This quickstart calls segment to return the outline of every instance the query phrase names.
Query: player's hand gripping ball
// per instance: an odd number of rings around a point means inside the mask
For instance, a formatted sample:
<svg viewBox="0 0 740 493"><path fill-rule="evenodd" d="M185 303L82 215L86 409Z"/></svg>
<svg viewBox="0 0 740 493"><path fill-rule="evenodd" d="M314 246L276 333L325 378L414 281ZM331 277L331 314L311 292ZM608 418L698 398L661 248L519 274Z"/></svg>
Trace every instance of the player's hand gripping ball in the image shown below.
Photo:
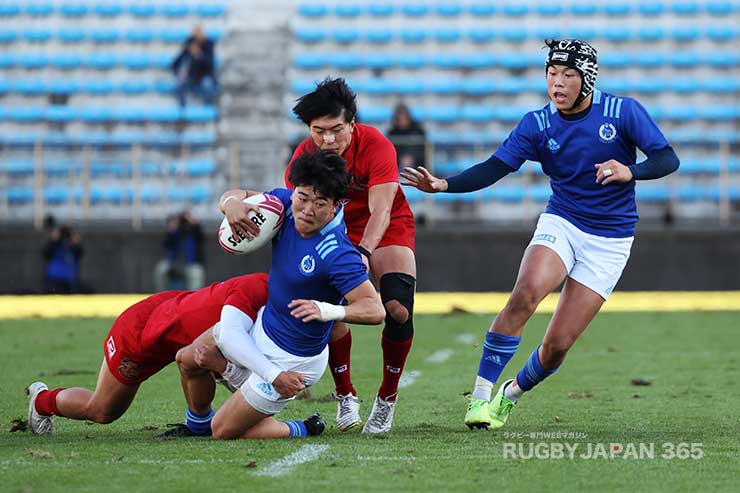
<svg viewBox="0 0 740 493"><path fill-rule="evenodd" d="M243 202L259 206L259 213L249 212L249 218L260 228L260 233L255 237L247 239L243 234L234 235L226 218L221 223L218 234L219 244L224 251L233 254L247 254L257 250L270 242L282 225L284 218L284 205L277 197L267 194L258 194L245 198Z"/></svg>

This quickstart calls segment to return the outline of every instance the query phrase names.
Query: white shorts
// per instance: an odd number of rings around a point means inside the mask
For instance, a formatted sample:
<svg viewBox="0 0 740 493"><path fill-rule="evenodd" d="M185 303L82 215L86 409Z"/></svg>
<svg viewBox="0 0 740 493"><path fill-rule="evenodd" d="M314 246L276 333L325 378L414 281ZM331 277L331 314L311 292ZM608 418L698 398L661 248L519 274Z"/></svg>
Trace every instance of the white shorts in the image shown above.
<svg viewBox="0 0 740 493"><path fill-rule="evenodd" d="M565 265L569 277L586 286L601 296L604 300L608 298L620 278L629 257L634 237L620 238L612 238L593 235L582 231L565 219L553 214L543 213L540 217L532 239L529 246L536 245L546 246L557 253Z"/></svg>
<svg viewBox="0 0 740 493"><path fill-rule="evenodd" d="M317 382L323 374L328 364L328 346L318 355L307 357L296 356L284 350L278 346L265 334L262 323L263 306L258 312L257 318L249 333L255 342L258 348L272 364L285 371L293 371L299 373L305 377L305 386L309 387ZM270 415L277 414L295 397L283 398L272 385L253 372L252 372L240 388L243 397L250 406L261 413Z"/></svg>

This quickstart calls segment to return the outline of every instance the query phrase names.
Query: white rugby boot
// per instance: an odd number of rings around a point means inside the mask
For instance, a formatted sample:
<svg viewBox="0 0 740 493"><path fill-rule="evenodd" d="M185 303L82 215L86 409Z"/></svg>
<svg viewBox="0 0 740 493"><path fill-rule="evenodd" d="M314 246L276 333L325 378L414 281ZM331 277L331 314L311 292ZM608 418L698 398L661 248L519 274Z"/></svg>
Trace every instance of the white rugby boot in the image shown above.
<svg viewBox="0 0 740 493"><path fill-rule="evenodd" d="M335 398L338 402L337 405L336 424L339 430L343 432L347 431L357 426L362 423L359 412L360 408L360 400L354 395L350 393L345 395L335 394Z"/></svg>
<svg viewBox="0 0 740 493"><path fill-rule="evenodd" d="M376 396L372 410L370 415L362 430L363 433L376 434L386 433L390 431L392 426L396 403L396 400L388 401ZM398 394L396 394L388 397L394 397Z"/></svg>
<svg viewBox="0 0 740 493"><path fill-rule="evenodd" d="M37 412L35 406L35 401L39 393L48 389L47 385L42 382L33 382L26 390L26 392L29 397L29 404L28 425L32 432L37 435L42 435L51 434L53 431L53 416L42 415Z"/></svg>

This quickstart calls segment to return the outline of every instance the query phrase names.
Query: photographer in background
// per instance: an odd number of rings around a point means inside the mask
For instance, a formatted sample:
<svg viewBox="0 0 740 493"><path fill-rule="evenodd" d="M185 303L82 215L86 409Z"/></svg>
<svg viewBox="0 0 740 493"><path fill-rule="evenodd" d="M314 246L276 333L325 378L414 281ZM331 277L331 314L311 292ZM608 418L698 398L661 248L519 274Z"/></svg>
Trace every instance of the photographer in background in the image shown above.
<svg viewBox="0 0 740 493"><path fill-rule="evenodd" d="M159 261L154 272L154 284L156 292L172 289L196 290L204 286L205 276L202 247L203 241L203 233L198 222L189 211L185 211L175 216L167 219L167 231L164 243L166 254L165 258Z"/></svg>
<svg viewBox="0 0 740 493"><path fill-rule="evenodd" d="M48 294L59 294L88 293L92 291L80 281L79 268L79 263L83 253L80 236L69 224L57 228L54 216L47 216L45 223L50 232L49 239L41 252L46 262L44 282L44 292Z"/></svg>
<svg viewBox="0 0 740 493"><path fill-rule="evenodd" d="M188 92L200 97L205 104L212 104L215 97L218 92L218 86L215 73L215 64L214 45L213 41L207 38L201 27L195 26L191 34L184 43L179 54L172 63L172 71L177 79L176 94L180 106L185 107Z"/></svg>

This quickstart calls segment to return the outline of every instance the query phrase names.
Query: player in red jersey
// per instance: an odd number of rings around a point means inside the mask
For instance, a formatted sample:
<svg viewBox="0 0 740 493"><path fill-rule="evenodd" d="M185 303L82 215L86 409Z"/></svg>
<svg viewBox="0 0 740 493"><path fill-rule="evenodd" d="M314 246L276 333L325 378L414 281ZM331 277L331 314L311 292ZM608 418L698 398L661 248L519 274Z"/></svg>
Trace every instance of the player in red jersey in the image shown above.
<svg viewBox="0 0 740 493"><path fill-rule="evenodd" d="M303 154L324 150L334 151L346 160L351 182L344 211L349 238L361 253L375 285L379 287L381 297L387 313L382 339L383 361L383 378L370 415L362 431L366 433L383 433L391 430L399 381L413 338L413 306L416 280L414 216L398 183L398 169L395 149L390 141L373 127L356 123L355 118L357 111L354 93L343 79L325 79L315 90L299 99L292 111L309 127L310 136L297 147L291 161ZM334 326L329 345L329 366L335 382L338 404L337 425L342 432L354 427L361 422L357 394L350 377L351 333L346 324L339 322ZM249 222L246 205L241 215L231 224L248 234ZM284 174L287 181L290 165Z"/></svg>
<svg viewBox="0 0 740 493"><path fill-rule="evenodd" d="M175 360L179 350L187 346L219 321L224 307L234 307L254 321L259 309L267 303L267 274L250 274L219 282L196 291L166 291L151 296L129 307L115 320L103 345L105 358L100 371L95 391L83 388L58 388L50 391L42 381L29 385L29 426L34 434L47 434L53 432L53 415L78 420L87 420L103 424L115 421L129 408L141 383ZM211 401L215 390L215 381L211 378ZM207 421L208 432L202 434L210 434L210 420ZM188 391L183 377L183 386L187 396Z"/></svg>

